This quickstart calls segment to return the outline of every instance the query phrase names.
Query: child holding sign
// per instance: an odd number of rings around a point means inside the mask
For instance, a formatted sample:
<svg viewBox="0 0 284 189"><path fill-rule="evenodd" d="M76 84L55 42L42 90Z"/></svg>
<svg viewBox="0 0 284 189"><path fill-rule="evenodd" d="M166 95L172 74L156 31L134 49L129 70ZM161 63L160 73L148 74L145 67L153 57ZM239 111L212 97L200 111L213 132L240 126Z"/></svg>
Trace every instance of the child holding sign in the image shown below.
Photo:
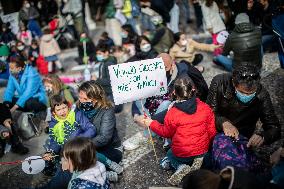
<svg viewBox="0 0 284 189"><path fill-rule="evenodd" d="M187 75L176 80L174 84L173 103L170 105L163 124L149 118L141 118L141 122L144 122L145 126L148 127L157 134L165 138L171 138L172 142L171 147L167 153L166 157L162 160L161 164L163 168L168 169L172 166L176 171L169 180L170 183L174 185L179 183L186 174L193 170L199 169L202 163L203 157L208 151L210 142L212 141L216 133L214 113L208 105L196 98L196 90L193 82Z"/></svg>

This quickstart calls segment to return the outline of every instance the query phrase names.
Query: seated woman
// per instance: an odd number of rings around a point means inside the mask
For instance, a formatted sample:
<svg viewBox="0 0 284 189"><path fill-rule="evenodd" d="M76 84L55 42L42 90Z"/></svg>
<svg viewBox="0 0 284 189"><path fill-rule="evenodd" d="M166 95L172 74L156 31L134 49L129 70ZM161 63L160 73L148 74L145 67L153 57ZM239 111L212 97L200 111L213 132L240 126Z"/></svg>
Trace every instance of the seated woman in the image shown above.
<svg viewBox="0 0 284 189"><path fill-rule="evenodd" d="M175 34L174 33L174 37L175 43L172 48L171 48L169 53L172 58L177 62L184 60L191 64L195 66L201 62L203 58L203 54L197 54L196 52L197 50L213 52L215 49L219 47L219 46L212 44L207 44L199 43L190 38L188 39L187 39L185 34L179 32Z"/></svg>
<svg viewBox="0 0 284 189"><path fill-rule="evenodd" d="M128 62L136 61L141 60L152 59L157 57L158 53L152 48L150 40L145 36L140 36L137 41L136 44L135 49L136 47L136 54L129 59L128 58Z"/></svg>
<svg viewBox="0 0 284 189"><path fill-rule="evenodd" d="M38 72L32 66L27 64L19 57L11 58L10 66L9 64L11 74L9 78L7 87L4 94L3 100L5 105L10 108L11 113L18 109L18 110L37 113L41 111L46 111L46 106L47 100L44 87L40 76ZM17 95L14 94L17 93Z"/></svg>
<svg viewBox="0 0 284 189"><path fill-rule="evenodd" d="M121 29L122 29L121 35L122 39L122 46L128 50L131 57L135 55L135 45L138 38L138 34L135 31L131 25L127 24L123 25Z"/></svg>
<svg viewBox="0 0 284 189"><path fill-rule="evenodd" d="M176 171L168 181L174 185L178 184L185 175L191 171L198 169L201 167L203 156L208 152L209 146L213 139L216 133L214 113L208 105L196 98L196 90L193 82L187 75L176 80L174 84L174 90L173 95L174 101L169 107L164 119L164 123L162 124L155 120L147 118L140 117L140 123L144 122L144 126L149 127L158 135L172 140L171 147L168 151L166 157L161 162L161 166L165 169L174 168Z"/></svg>
<svg viewBox="0 0 284 189"><path fill-rule="evenodd" d="M114 108L111 102L107 98L103 89L96 81L89 81L84 83L78 88L79 94L79 98L78 109L83 111L84 113L94 125L96 127L97 135L93 138L97 151L101 153L111 160L119 163L122 159L122 150L121 141L118 135L116 125L116 120L115 115Z"/></svg>

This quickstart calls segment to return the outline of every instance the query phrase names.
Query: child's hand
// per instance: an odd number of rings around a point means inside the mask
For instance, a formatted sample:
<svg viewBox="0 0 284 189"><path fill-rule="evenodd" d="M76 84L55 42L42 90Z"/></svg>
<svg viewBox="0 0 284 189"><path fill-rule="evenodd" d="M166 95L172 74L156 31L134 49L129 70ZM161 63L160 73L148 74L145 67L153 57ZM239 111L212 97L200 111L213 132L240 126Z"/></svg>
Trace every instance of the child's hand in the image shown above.
<svg viewBox="0 0 284 189"><path fill-rule="evenodd" d="M45 153L43 156L43 160L47 161L51 161L53 158L52 154L50 153Z"/></svg>
<svg viewBox="0 0 284 189"><path fill-rule="evenodd" d="M147 127L149 127L153 120L151 118L147 117L143 119L144 125Z"/></svg>
<svg viewBox="0 0 284 189"><path fill-rule="evenodd" d="M139 115L135 114L134 117L134 122L140 126L143 127L145 127L143 120L144 120L144 116L143 115Z"/></svg>

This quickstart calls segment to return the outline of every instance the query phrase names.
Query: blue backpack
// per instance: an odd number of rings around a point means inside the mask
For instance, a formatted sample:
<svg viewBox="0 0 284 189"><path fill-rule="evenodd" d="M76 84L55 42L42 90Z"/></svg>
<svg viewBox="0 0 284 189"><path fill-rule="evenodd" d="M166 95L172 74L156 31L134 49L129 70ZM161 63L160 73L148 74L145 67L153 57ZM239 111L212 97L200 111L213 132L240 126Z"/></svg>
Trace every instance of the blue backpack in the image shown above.
<svg viewBox="0 0 284 189"><path fill-rule="evenodd" d="M238 140L232 138L224 135L223 133L216 135L214 140L213 143L212 155L214 168L220 170L226 167L227 166L231 166L239 168L246 171L254 171L252 172L258 171L261 169L260 162L257 158L254 153L251 149L247 148L247 144L248 142L247 138L240 135Z"/></svg>

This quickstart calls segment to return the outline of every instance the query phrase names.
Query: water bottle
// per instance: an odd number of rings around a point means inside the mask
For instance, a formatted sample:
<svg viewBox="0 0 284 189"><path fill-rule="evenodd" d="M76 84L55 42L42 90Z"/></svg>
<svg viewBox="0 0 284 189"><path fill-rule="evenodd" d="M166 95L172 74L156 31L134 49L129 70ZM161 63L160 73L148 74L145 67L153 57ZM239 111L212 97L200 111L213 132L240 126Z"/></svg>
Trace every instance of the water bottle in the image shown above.
<svg viewBox="0 0 284 189"><path fill-rule="evenodd" d="M90 81L91 79L91 75L90 70L86 67L84 71L84 80L86 81Z"/></svg>

